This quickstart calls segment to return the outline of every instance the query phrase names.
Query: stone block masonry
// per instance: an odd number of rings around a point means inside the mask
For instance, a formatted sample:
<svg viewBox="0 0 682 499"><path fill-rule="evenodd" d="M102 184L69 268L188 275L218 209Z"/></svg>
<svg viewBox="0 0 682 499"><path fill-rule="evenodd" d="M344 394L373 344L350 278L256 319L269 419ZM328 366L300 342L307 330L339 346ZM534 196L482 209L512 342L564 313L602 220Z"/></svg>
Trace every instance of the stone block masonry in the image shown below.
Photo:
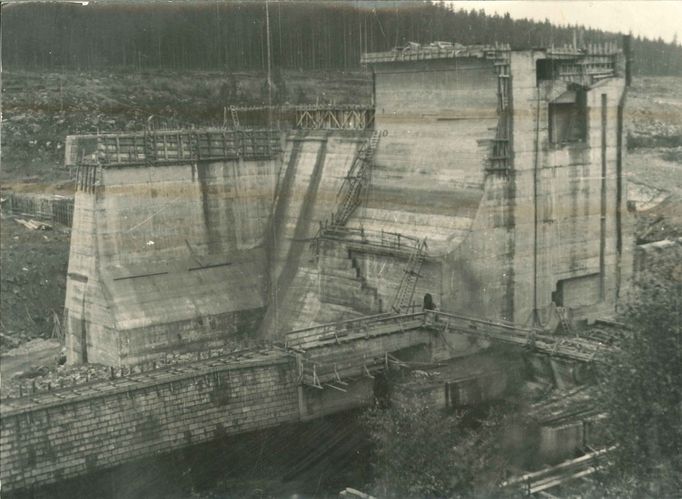
<svg viewBox="0 0 682 499"><path fill-rule="evenodd" d="M270 427L299 420L297 373L292 356L278 350L242 353L239 357L210 359L154 371L13 400L4 400L1 407L0 476L3 492L34 488L86 473L221 437Z"/></svg>

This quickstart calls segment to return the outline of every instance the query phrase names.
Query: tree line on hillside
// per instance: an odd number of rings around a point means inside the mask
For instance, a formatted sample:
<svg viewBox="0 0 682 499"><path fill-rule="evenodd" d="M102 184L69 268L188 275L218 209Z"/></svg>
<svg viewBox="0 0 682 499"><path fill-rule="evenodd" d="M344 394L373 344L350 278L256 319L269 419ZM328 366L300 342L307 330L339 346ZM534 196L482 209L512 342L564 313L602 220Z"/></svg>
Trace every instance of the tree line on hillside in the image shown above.
<svg viewBox="0 0 682 499"><path fill-rule="evenodd" d="M6 69L93 69L113 67L133 67L141 71L150 69L263 70L267 68L267 39L266 2L245 2L187 3L90 4L54 3L3 5L2 39L3 59ZM616 39L613 33L577 27L558 27L547 21L514 20L509 16L487 15L481 10L454 10L443 3L393 1L379 2L280 2L272 1L268 3L272 66L311 70L359 68L360 53L370 51L384 51L411 41L423 43L440 40L469 44L502 42L516 49L572 43L577 32L579 43L591 43ZM636 73L646 75L682 75L682 48L679 44L636 37L633 41Z"/></svg>

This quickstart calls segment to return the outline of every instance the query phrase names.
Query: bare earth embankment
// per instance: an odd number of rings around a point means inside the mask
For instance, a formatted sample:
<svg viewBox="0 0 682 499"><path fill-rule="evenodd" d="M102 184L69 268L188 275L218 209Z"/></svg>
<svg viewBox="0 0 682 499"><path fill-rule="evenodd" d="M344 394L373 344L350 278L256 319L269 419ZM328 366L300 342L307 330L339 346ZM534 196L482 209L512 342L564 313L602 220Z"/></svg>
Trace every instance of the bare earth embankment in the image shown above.
<svg viewBox="0 0 682 499"><path fill-rule="evenodd" d="M625 162L625 171L628 181L628 198L637 208L637 219L636 236L640 242L649 242L682 236L682 80L678 77L645 77L636 80L628 94L626 105L626 128L628 135L628 149Z"/></svg>

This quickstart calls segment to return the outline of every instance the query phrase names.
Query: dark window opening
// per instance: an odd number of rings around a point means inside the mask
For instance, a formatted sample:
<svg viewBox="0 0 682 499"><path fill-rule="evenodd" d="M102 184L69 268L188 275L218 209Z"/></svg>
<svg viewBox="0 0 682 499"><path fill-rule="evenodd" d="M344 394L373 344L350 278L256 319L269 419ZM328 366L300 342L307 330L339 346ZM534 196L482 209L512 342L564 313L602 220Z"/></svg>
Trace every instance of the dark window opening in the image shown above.
<svg viewBox="0 0 682 499"><path fill-rule="evenodd" d="M536 85L539 85L541 81L551 80L554 79L554 61L551 59L540 59L536 61Z"/></svg>
<svg viewBox="0 0 682 499"><path fill-rule="evenodd" d="M557 144L583 142L586 140L587 125L587 109L585 92L580 90L569 90L553 101L549 103L549 127L550 143Z"/></svg>
<svg viewBox="0 0 682 499"><path fill-rule="evenodd" d="M423 301L423 309L426 310L435 310L435 303L433 302L433 298L431 294L427 292L424 296Z"/></svg>
<svg viewBox="0 0 682 499"><path fill-rule="evenodd" d="M551 299L554 304L559 307L563 307L563 294L561 286L560 287L558 283L557 286L557 290L552 292L551 295Z"/></svg>

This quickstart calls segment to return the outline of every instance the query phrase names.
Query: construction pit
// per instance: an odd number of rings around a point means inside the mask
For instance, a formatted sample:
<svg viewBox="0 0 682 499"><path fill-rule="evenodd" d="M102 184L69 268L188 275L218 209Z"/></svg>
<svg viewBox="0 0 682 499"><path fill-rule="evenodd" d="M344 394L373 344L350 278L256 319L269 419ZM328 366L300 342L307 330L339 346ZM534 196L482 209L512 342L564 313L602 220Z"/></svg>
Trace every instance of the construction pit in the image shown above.
<svg viewBox="0 0 682 499"><path fill-rule="evenodd" d="M460 363L502 345L559 388L581 383L580 366L596 362L613 338L595 334L595 320L610 326L633 265L622 172L626 60L619 48L609 44L577 49L573 47L515 51L506 46L476 46L365 54L363 60L374 74L372 107L304 107L293 110L293 127L158 130L68 137L67 162L78 169L64 318L67 362L76 370L89 363L103 366L96 377L41 389L32 382L2 403L2 481L5 492L26 490L214 439L330 415L373 403L376 375L394 365ZM444 394L434 407L454 408L504 395L508 383L493 358L486 369L455 369L457 374L422 388ZM587 443L583 435L567 444L543 433L548 455L568 456Z"/></svg>

